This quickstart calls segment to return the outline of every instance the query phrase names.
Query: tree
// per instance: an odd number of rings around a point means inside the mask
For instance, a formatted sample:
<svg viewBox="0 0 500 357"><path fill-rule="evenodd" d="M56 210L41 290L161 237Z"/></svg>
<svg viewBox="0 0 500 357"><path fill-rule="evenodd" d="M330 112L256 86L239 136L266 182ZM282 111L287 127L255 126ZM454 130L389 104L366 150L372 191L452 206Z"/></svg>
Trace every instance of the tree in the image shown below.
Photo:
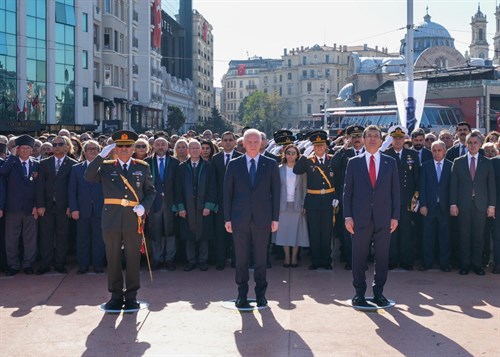
<svg viewBox="0 0 500 357"><path fill-rule="evenodd" d="M176 106L169 105L168 108L168 117L167 126L166 130L170 133L174 133L178 131L182 126L185 122L185 117L182 111Z"/></svg>
<svg viewBox="0 0 500 357"><path fill-rule="evenodd" d="M233 131L233 127L231 123L225 120L221 115L218 109L215 106L212 110L211 117L207 121L198 123L193 129L199 133L205 130L210 130L214 133L222 134L226 131Z"/></svg>
<svg viewBox="0 0 500 357"><path fill-rule="evenodd" d="M244 99L239 109L238 117L243 125L252 127L264 132L268 135L270 135L278 129L282 128L284 120L285 104L284 100L275 93L270 95L259 91L257 91Z"/></svg>

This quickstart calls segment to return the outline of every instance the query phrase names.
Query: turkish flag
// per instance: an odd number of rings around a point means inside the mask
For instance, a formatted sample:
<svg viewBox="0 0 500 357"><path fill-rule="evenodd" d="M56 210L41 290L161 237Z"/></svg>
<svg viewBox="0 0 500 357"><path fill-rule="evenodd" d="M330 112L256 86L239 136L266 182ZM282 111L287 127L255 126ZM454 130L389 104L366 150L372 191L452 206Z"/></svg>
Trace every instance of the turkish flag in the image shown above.
<svg viewBox="0 0 500 357"><path fill-rule="evenodd" d="M246 65L244 64L239 64L237 70L237 75L245 75L246 71Z"/></svg>
<svg viewBox="0 0 500 357"><path fill-rule="evenodd" d="M161 26L161 9L160 0L155 0L154 2L152 11L154 12L154 20L153 41L153 47L157 49L161 49L161 37L162 33Z"/></svg>

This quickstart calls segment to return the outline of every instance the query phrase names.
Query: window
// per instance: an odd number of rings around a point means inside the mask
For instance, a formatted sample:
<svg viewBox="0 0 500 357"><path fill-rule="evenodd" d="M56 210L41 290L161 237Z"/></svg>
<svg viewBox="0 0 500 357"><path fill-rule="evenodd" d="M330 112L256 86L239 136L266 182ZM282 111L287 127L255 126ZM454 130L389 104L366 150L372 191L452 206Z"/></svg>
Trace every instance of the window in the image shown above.
<svg viewBox="0 0 500 357"><path fill-rule="evenodd" d="M88 89L87 87L83 87L83 107L88 107Z"/></svg>
<svg viewBox="0 0 500 357"><path fill-rule="evenodd" d="M94 81L99 82L100 80L100 70L99 72L100 66L98 62L94 62Z"/></svg>
<svg viewBox="0 0 500 357"><path fill-rule="evenodd" d="M292 87L289 86L287 89L287 95L292 95Z"/></svg>
<svg viewBox="0 0 500 357"><path fill-rule="evenodd" d="M302 78L307 78L307 70L303 70L302 76L304 77Z"/></svg>
<svg viewBox="0 0 500 357"><path fill-rule="evenodd" d="M82 53L82 68L84 69L88 69L88 52L87 50L83 50Z"/></svg>
<svg viewBox="0 0 500 357"><path fill-rule="evenodd" d="M95 25L93 27L93 41L94 45L96 45L98 51L99 49L99 26Z"/></svg>
<svg viewBox="0 0 500 357"><path fill-rule="evenodd" d="M105 10L107 13L111 13L111 0L105 0Z"/></svg>
<svg viewBox="0 0 500 357"><path fill-rule="evenodd" d="M288 67L291 67L292 62L291 59L288 59Z"/></svg>
<svg viewBox="0 0 500 357"><path fill-rule="evenodd" d="M104 28L104 48L110 49L111 47L111 28Z"/></svg>
<svg viewBox="0 0 500 357"><path fill-rule="evenodd" d="M307 90L309 93L312 89L312 83L311 82L307 82Z"/></svg>
<svg viewBox="0 0 500 357"><path fill-rule="evenodd" d="M282 87L279 87L279 96L282 96Z"/></svg>
<svg viewBox="0 0 500 357"><path fill-rule="evenodd" d="M308 57L304 56L302 61L303 65L306 65L307 63L307 58Z"/></svg>
<svg viewBox="0 0 500 357"><path fill-rule="evenodd" d="M287 75L287 79L290 80L292 80L292 73L288 73Z"/></svg>
<svg viewBox="0 0 500 357"><path fill-rule="evenodd" d="M242 88L243 88L243 82L241 79L239 82L239 87Z"/></svg>
<svg viewBox="0 0 500 357"><path fill-rule="evenodd" d="M326 55L326 57L325 61L327 64L330 63L330 56L328 55Z"/></svg>
<svg viewBox="0 0 500 357"><path fill-rule="evenodd" d="M121 88L125 88L125 75L124 68L120 68L120 86Z"/></svg>
<svg viewBox="0 0 500 357"><path fill-rule="evenodd" d="M118 40L118 31L115 30L114 33L114 51L117 52L118 52L119 41Z"/></svg>
<svg viewBox="0 0 500 357"><path fill-rule="evenodd" d="M119 87L119 76L118 71L119 73L119 67L115 66L114 65L113 82L113 86L118 87Z"/></svg>
<svg viewBox="0 0 500 357"><path fill-rule="evenodd" d="M279 82L282 82L282 76L280 73L279 78Z"/></svg>
<svg viewBox="0 0 500 357"><path fill-rule="evenodd" d="M124 49L124 36L125 35L121 34L119 36L119 51L120 53L124 53L125 52Z"/></svg>
<svg viewBox="0 0 500 357"><path fill-rule="evenodd" d="M312 104L308 103L307 106L307 113L308 115L312 114Z"/></svg>
<svg viewBox="0 0 500 357"><path fill-rule="evenodd" d="M310 71L310 76L311 78L315 78L315 72L312 68Z"/></svg>
<svg viewBox="0 0 500 357"><path fill-rule="evenodd" d="M112 66L108 64L105 64L104 67L104 85L111 85L112 81Z"/></svg>
<svg viewBox="0 0 500 357"><path fill-rule="evenodd" d="M88 14L86 13L82 13L82 31L84 32L88 32Z"/></svg>

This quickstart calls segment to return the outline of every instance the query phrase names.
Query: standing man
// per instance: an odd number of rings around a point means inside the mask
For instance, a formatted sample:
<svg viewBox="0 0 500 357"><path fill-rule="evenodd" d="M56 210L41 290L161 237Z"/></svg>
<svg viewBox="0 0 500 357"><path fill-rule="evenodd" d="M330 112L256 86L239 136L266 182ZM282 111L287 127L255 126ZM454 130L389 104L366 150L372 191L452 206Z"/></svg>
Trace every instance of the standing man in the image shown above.
<svg viewBox="0 0 500 357"><path fill-rule="evenodd" d="M277 163L273 160L259 154L262 139L259 130L249 129L244 132L243 143L247 153L229 162L226 172L224 186L224 202L225 226L227 231L233 234L236 259L236 283L238 287L238 297L234 305L239 308L248 308L249 304L247 299L249 274L249 254L252 248L254 256L254 278L256 283L255 290L257 306L267 306L267 300L265 296L267 287L266 270L267 245L270 231L274 232L278 230L280 195L280 177Z"/></svg>
<svg viewBox="0 0 500 357"><path fill-rule="evenodd" d="M170 154L168 141L163 137L158 137L153 144L154 155L150 156L145 160L149 165L151 169L154 184L156 191L156 196L153 207L149 215L149 231L151 236L153 249L153 269L158 269L163 263L168 271L176 271L176 266L174 261L176 253L176 244L174 230L174 215L172 210L174 194L174 183L179 161Z"/></svg>
<svg viewBox="0 0 500 357"><path fill-rule="evenodd" d="M404 144L407 133L407 128L397 125L391 127L388 132L392 139L392 147L386 150L385 154L392 157L396 160L399 177L400 189L400 211L398 228L394 232L391 237L390 248L389 269L395 268L399 264L402 269L409 270L413 270L413 232L412 215L414 208L411 204L418 199L419 191L418 187L419 181L420 164L417 152L412 149L408 149L404 148Z"/></svg>
<svg viewBox="0 0 500 357"><path fill-rule="evenodd" d="M293 169L294 174L307 174L307 192L304 203L308 226L311 251L311 261L310 270L315 270L322 267L328 270L332 270L332 252L331 248L333 224L333 200L336 199L335 190L334 172L332 156L326 153L328 147L327 132L320 130L312 133L309 138L314 148L314 154L307 157L304 155L299 159Z"/></svg>
<svg viewBox="0 0 500 357"><path fill-rule="evenodd" d="M5 214L5 234L6 252L8 268L7 275L12 276L18 273L22 268L25 274L32 275L33 271L32 265L35 259L37 244L37 222L38 214L35 205L35 184L39 169L39 164L34 158L30 157L35 141L30 135L21 135L15 139L15 147L11 149L11 154L0 168L0 174L6 189L0 193L0 217ZM19 242L22 238L23 254L21 259L19 248Z"/></svg>
<svg viewBox="0 0 500 357"><path fill-rule="evenodd" d="M482 265L482 259L484 239L484 229L486 217L495 217L496 189L495 174L492 162L479 153L482 143L482 138L478 132L471 132L466 138L468 153L458 158L453 162L450 187L450 215L458 217L459 233L460 275L467 275L471 268L478 275L485 275Z"/></svg>
<svg viewBox="0 0 500 357"><path fill-rule="evenodd" d="M114 143L106 146L88 167L85 173L85 178L91 182L101 182L105 199L102 214L102 227L108 265L108 291L112 294L111 299L105 304L105 310L138 309L140 304L136 301L137 291L140 287L140 280L141 236L138 225L142 224L142 216L152 207L156 194L149 165L141 160L132 159L134 144L138 137L136 133L125 130L115 132L112 136ZM126 262L125 285L122 272L121 257L122 245L123 244ZM118 158L114 160L104 160L114 148Z"/></svg>
<svg viewBox="0 0 500 357"><path fill-rule="evenodd" d="M356 293L352 301L353 306L369 306L364 298L367 286L365 273L367 264L367 259L372 241L375 246L375 270L373 287L374 303L379 307L389 306L389 301L383 296L383 289L387 279L391 233L397 229L400 212L400 187L396 161L391 157L381 153L379 149L382 143L382 136L381 131L377 126L371 125L365 129L363 134L366 150L364 154L351 159L347 166L344 191L344 205L345 225L348 232L352 234L353 274L353 283Z"/></svg>
<svg viewBox="0 0 500 357"><path fill-rule="evenodd" d="M426 141L426 135L423 129L419 128L414 130L411 134L412 148L417 152L419 160L420 166L425 162L433 159L432 154L429 149L425 147ZM429 134L432 136L434 134ZM434 139L435 141L435 136Z"/></svg>
<svg viewBox="0 0 500 357"><path fill-rule="evenodd" d="M425 162L421 167L420 180L420 212L423 217L423 231L422 264L418 270L423 271L431 269L434 262L434 254L436 241L438 242L439 250L439 255L438 259L442 272L450 272L450 254L449 211L449 188L452 163L445 159L446 151L446 144L441 141L434 141L431 147L433 160Z"/></svg>
<svg viewBox="0 0 500 357"><path fill-rule="evenodd" d="M98 155L100 147L97 141L91 140L87 140L83 146L83 150L85 161L73 166L70 177L68 193L71 216L76 222L77 233L76 244L77 259L79 266L77 274L84 274L88 272L90 264L92 265L95 273L99 274L103 273L104 255L104 243L102 235L101 222L101 215L104 201L101 184L89 182L84 178L84 174L87 168L90 164Z"/></svg>
<svg viewBox="0 0 500 357"><path fill-rule="evenodd" d="M231 244L232 236L225 229L223 202L224 178L226 170L230 160L237 157L241 156L241 154L235 150L236 140L234 133L228 131L223 133L221 140L221 145L223 150L215 155L212 160L212 164L214 169L217 192L217 202L219 210L216 214L215 219L215 241L214 245L216 269L221 270L225 269L228 250L228 248Z"/></svg>
<svg viewBox="0 0 500 357"><path fill-rule="evenodd" d="M457 158L466 154L467 152L467 146L466 139L467 135L471 132L471 127L469 123L465 122L461 122L457 124L456 131L459 141L458 145L455 145L448 149L446 157L449 161L453 162Z"/></svg>
<svg viewBox="0 0 500 357"><path fill-rule="evenodd" d="M493 254L494 266L492 270L493 274L500 274L500 217L495 218L493 233ZM496 202L500 202L500 156L496 156L495 158L491 159L494 169L496 180Z"/></svg>
<svg viewBox="0 0 500 357"><path fill-rule="evenodd" d="M53 156L42 160L40 163L40 169L38 177L36 181L36 205L39 218L39 246L41 261L37 274L40 275L49 271L53 263L56 271L63 274L67 273L65 266L69 243L69 234L70 212L68 198L68 189L70 173L73 165L77 164L77 161L67 156L68 149L68 144L64 137L58 136L52 140L53 152Z"/></svg>

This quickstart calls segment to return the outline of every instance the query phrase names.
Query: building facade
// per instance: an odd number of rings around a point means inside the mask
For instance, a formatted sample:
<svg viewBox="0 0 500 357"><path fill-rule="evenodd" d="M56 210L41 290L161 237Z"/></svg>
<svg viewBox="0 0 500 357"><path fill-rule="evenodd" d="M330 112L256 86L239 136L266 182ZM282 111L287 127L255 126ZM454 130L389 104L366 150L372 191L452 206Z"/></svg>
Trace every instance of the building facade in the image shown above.
<svg viewBox="0 0 500 357"><path fill-rule="evenodd" d="M478 10L476 14L471 18L471 23L472 39L471 43L469 47L470 57L475 58L488 59L489 45L486 39L487 20L485 15L481 12L479 4L478 6Z"/></svg>

